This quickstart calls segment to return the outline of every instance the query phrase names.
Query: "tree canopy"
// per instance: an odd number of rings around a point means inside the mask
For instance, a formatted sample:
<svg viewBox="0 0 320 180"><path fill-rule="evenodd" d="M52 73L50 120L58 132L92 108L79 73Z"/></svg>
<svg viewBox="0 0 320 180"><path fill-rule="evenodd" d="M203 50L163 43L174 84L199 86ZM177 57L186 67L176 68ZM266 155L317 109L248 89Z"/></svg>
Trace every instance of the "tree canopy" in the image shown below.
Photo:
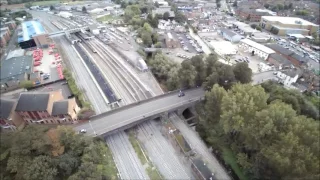
<svg viewBox="0 0 320 180"><path fill-rule="evenodd" d="M64 179L117 179L117 173L110 151L103 141L86 137L75 132L70 128L61 126L56 129L48 129L47 127L30 125L21 131L7 133L3 133L0 140L1 142L0 150L1 156L1 169L0 174L1 178L6 179L32 180L45 179L51 180Z"/></svg>
<svg viewBox="0 0 320 180"><path fill-rule="evenodd" d="M253 86L249 84L236 84L228 91L216 84L210 91L206 93L206 100L204 106L204 112L200 113L200 124L204 129L203 137L212 147L230 147L236 156L237 162L241 167L250 179L319 179L320 175L319 166L319 134L320 136L319 122L305 116L298 115L291 105L279 100L268 102L270 97L261 86Z"/></svg>

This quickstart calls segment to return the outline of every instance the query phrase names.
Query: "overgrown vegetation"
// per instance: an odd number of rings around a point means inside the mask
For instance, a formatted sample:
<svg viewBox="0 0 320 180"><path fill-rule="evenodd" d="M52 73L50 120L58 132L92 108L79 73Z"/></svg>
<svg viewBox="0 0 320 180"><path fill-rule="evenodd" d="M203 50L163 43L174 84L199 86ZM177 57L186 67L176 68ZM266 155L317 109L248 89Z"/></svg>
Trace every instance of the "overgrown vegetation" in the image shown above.
<svg viewBox="0 0 320 180"><path fill-rule="evenodd" d="M32 81L29 81L25 80L27 81L23 81L20 83L20 87L23 88L27 89L33 87L34 85Z"/></svg>
<svg viewBox="0 0 320 180"><path fill-rule="evenodd" d="M24 130L8 133L1 134L1 144L0 148L1 158L1 172L0 170L1 179L7 180L8 179L30 180L43 179L51 180L60 179L68 179L72 180L87 179L95 180L98 179L117 179L117 171L113 161L111 153L105 143L99 139L95 139L78 134L68 127L61 126L56 129L49 129L45 127L37 125L28 125Z"/></svg>
<svg viewBox="0 0 320 180"><path fill-rule="evenodd" d="M161 83L166 86L168 90L173 90L181 88L188 88L198 86L202 86L206 89L211 89L212 86L217 83L226 88L230 88L232 84L237 82L246 83L252 82L251 81L252 72L247 63L238 63L237 65L233 66L226 65L218 61L217 56L212 54L205 58L201 55L194 56L189 60L182 61L181 65L174 62L169 59L159 51L153 54L153 56L148 59L147 62L150 67L152 72L158 80Z"/></svg>
<svg viewBox="0 0 320 180"><path fill-rule="evenodd" d="M287 104L281 97L276 95L274 91L283 91L278 89L271 92L271 94L266 93L263 87L249 84L235 84L228 90L216 84L211 90L206 93L206 99L202 111L199 112L201 121L198 128L202 129L201 135L209 145L218 150L225 156L231 152L225 151L230 148L235 156L236 160L229 159L227 163L231 165L234 171L239 175L239 170L243 169L244 175L251 179L295 179L299 178L310 179L319 179L320 175L319 168L319 129L319 121L297 114L290 104ZM237 168L234 163L238 163L241 168Z"/></svg>
<svg viewBox="0 0 320 180"><path fill-rule="evenodd" d="M83 94L83 92L78 88L74 79L72 76L72 74L66 69L64 69L63 72L63 74L68 83L70 89L73 95L80 101L81 105L81 107L88 109L91 109L91 106L89 102L85 101Z"/></svg>

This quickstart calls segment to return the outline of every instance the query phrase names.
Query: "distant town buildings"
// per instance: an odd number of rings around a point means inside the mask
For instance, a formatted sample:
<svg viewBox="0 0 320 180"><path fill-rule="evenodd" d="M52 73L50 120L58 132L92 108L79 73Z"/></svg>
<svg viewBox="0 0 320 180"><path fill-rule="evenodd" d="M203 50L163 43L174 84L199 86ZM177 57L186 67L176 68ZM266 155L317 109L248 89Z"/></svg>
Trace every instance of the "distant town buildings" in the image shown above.
<svg viewBox="0 0 320 180"><path fill-rule="evenodd" d="M283 36L295 34L307 35L311 35L319 31L319 25L315 24L299 18L293 17L270 16L262 16L261 18L260 25L262 28L267 30L277 35Z"/></svg>
<svg viewBox="0 0 320 180"><path fill-rule="evenodd" d="M239 47L243 49L248 52L252 53L257 56L265 60L267 59L269 55L275 53L275 51L270 48L255 42L249 39L242 39L239 44Z"/></svg>

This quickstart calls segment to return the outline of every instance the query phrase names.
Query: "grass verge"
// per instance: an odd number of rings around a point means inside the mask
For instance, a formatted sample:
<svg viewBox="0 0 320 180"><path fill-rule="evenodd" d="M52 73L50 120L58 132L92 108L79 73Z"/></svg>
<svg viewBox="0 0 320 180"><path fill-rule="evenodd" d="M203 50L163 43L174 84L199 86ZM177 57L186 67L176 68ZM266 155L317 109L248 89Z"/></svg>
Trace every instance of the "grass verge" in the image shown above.
<svg viewBox="0 0 320 180"><path fill-rule="evenodd" d="M233 170L236 174L240 180L248 180L248 176L247 178L243 172L243 171L240 167L237 162L236 157L232 151L231 149L224 147L222 149L222 154L223 158L226 163L226 164L230 165Z"/></svg>
<svg viewBox="0 0 320 180"><path fill-rule="evenodd" d="M131 143L138 156L138 157L143 165L147 163L147 160L145 156L142 151L142 150L139 145L139 143L135 137L134 138L134 134L131 130L129 133L129 140Z"/></svg>
<svg viewBox="0 0 320 180"><path fill-rule="evenodd" d="M158 172L155 167L149 166L146 170L148 174L150 179L153 180L160 180L164 178L158 173Z"/></svg>

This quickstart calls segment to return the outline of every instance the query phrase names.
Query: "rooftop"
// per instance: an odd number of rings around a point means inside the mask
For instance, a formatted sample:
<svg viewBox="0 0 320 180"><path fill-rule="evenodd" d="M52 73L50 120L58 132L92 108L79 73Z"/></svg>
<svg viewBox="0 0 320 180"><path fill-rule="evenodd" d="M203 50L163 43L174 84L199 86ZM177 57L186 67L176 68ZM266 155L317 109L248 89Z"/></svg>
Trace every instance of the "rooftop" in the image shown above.
<svg viewBox="0 0 320 180"><path fill-rule="evenodd" d="M291 61L288 60L288 59L281 55L276 53L272 54L269 54L271 55L269 56L278 62L283 65L292 65Z"/></svg>
<svg viewBox="0 0 320 180"><path fill-rule="evenodd" d="M220 31L231 37L235 36L236 35L238 34L234 32L225 28L221 28Z"/></svg>
<svg viewBox="0 0 320 180"><path fill-rule="evenodd" d="M252 47L256 47L254 48L258 49L263 52L270 54L275 53L275 51L271 49L270 48L255 42L249 39L242 39L240 42L247 44Z"/></svg>
<svg viewBox="0 0 320 180"><path fill-rule="evenodd" d="M290 17L274 16L262 16L262 19L264 19L268 21L276 21L281 23L283 24L298 25L296 24L305 25L320 26L315 24L300 18L294 17Z"/></svg>
<svg viewBox="0 0 320 180"><path fill-rule="evenodd" d="M1 81L10 77L13 77L22 74L27 73L31 73L33 65L32 64L33 61L31 56L21 56L19 57L15 57L5 60L4 59L1 63Z"/></svg>
<svg viewBox="0 0 320 180"><path fill-rule="evenodd" d="M50 94L48 93L22 93L19 98L15 111L45 111L47 108Z"/></svg>
<svg viewBox="0 0 320 180"><path fill-rule="evenodd" d="M18 36L18 41L19 43L24 41L28 41L28 40L32 39L32 37L36 35L43 34L45 33L45 31L40 22L36 21L25 21L27 22L23 22L21 26L22 26L22 36Z"/></svg>
<svg viewBox="0 0 320 180"><path fill-rule="evenodd" d="M65 114L68 114L68 104L69 104L68 100L61 100L63 101L58 101L53 103L52 114L53 116Z"/></svg>
<svg viewBox="0 0 320 180"><path fill-rule="evenodd" d="M13 106L14 108L15 101L10 100L0 99L0 103L1 109L0 118L7 119L10 117L10 113L11 113Z"/></svg>
<svg viewBox="0 0 320 180"><path fill-rule="evenodd" d="M24 55L25 54L25 50L23 49L19 49L11 51L8 53L7 59L6 57L7 60L14 57L19 57Z"/></svg>
<svg viewBox="0 0 320 180"><path fill-rule="evenodd" d="M194 166L195 165L199 172L201 172L202 176L206 179L208 179L206 180L214 179L214 175L202 160L198 158L199 159L194 159L193 162Z"/></svg>

